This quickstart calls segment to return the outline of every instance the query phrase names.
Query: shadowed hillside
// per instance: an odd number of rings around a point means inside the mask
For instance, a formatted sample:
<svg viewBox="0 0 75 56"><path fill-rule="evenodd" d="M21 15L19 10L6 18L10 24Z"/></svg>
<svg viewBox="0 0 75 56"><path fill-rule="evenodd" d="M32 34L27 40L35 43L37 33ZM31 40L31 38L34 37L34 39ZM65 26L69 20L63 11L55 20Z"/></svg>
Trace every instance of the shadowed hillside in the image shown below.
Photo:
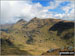
<svg viewBox="0 0 75 56"><path fill-rule="evenodd" d="M57 35L62 35L60 34L66 30L74 28L74 22L67 22L61 21L57 23L52 26L49 30L50 31L57 31Z"/></svg>

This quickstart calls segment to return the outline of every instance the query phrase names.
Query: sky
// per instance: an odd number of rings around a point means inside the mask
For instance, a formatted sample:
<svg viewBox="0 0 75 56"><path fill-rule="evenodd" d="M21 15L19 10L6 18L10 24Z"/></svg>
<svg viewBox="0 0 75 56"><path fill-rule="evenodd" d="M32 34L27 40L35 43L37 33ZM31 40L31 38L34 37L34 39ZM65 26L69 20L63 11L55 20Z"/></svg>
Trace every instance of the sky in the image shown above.
<svg viewBox="0 0 75 56"><path fill-rule="evenodd" d="M32 18L37 17L42 19L43 18L51 18L58 19L69 20L73 21L74 20L74 16L75 12L74 14L75 6L74 8L75 3L74 5L75 1L71 0L15 0L11 1L13 0L9 1L11 0L7 1L9 0L5 1L7 0L2 0L1 2L0 0L1 6L1 7L0 13L1 11L0 20L1 21L0 24L13 23L14 23L21 19L25 19L27 21L31 20Z"/></svg>

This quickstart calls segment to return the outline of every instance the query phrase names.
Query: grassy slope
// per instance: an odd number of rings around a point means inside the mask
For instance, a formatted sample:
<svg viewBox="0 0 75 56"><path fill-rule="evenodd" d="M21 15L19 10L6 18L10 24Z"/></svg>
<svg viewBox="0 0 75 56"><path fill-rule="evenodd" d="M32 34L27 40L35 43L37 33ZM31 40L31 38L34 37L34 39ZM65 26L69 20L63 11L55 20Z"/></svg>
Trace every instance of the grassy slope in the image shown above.
<svg viewBox="0 0 75 56"><path fill-rule="evenodd" d="M41 20L40 25L41 23L42 22L42 25L43 25L45 26L41 27L38 28L37 24L38 26L38 24L36 21L35 23L33 19L31 23L30 21L27 25L28 26L17 24L13 26L14 29L9 33L3 33L2 38L6 38L6 36L9 40L10 38L10 40L14 45L22 50L25 50L34 55L39 55L43 53L52 48L60 48L64 46L68 46L67 42L68 44L71 40L72 42L73 40L73 38L69 39L70 41L66 42L68 40L64 40L60 38L62 36L57 36L57 32L56 31L52 32L52 30L50 33L49 28L53 26L54 24L48 20L46 20L48 21L44 20L49 23L46 25L44 25L44 22L42 21ZM29 33L30 37L31 35L33 39L33 43L31 40L31 44L27 44L26 42L28 42L26 41L30 39L28 35L27 37L27 33L26 35L27 31L32 33ZM63 37L64 33L69 32L73 32L73 30L67 30L63 32L62 35ZM58 22L60 20L54 20ZM35 32L32 32L32 30L35 30ZM74 44L70 44L68 45L72 45ZM37 32L38 29L39 32ZM33 24L33 28L32 26Z"/></svg>
<svg viewBox="0 0 75 56"><path fill-rule="evenodd" d="M1 55L32 55L26 51L21 50L13 45L9 40L4 39L0 39L1 41Z"/></svg>

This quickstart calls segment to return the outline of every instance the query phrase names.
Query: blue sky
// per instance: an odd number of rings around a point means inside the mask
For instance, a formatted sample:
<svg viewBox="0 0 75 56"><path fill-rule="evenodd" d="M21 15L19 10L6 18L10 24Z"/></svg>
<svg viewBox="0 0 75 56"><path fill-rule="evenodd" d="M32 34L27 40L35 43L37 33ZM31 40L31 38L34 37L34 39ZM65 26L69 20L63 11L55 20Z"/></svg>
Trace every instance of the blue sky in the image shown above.
<svg viewBox="0 0 75 56"><path fill-rule="evenodd" d="M39 3L43 6L50 6L50 2L55 2L55 0L32 0L32 3ZM61 5L58 7L62 6L65 6L71 2L69 1L65 1L59 4ZM58 0L58 2L59 2L59 1Z"/></svg>
<svg viewBox="0 0 75 56"><path fill-rule="evenodd" d="M47 7L45 6L50 6L50 2L53 2L55 0L32 0L32 3L40 3L41 5Z"/></svg>
<svg viewBox="0 0 75 56"><path fill-rule="evenodd" d="M50 11L58 13L64 13L66 12L61 9L61 8L65 6L66 6L72 2L69 1L66 1L62 2L58 5L60 6L58 6L54 9L51 9L47 10ZM50 6L50 2L56 3L55 2L55 0L32 0L32 3L39 3L44 7ZM58 0L58 2L59 2L59 1Z"/></svg>

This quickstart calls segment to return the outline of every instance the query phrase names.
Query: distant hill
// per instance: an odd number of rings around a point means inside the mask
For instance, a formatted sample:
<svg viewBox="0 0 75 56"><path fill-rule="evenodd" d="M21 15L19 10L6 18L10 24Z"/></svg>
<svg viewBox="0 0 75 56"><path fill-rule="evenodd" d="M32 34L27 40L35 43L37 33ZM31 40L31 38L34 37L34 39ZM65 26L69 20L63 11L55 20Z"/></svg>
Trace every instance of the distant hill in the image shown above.
<svg viewBox="0 0 75 56"><path fill-rule="evenodd" d="M0 24L0 29L5 29L9 28L14 24Z"/></svg>
<svg viewBox="0 0 75 56"><path fill-rule="evenodd" d="M26 21L22 19L20 20L15 24L11 26L8 30L8 32L4 31L1 31L1 37L0 38L3 39L7 39L11 41L11 43L14 43L12 44L21 50L27 51L27 52L32 54L33 55L40 55L46 52L50 49L61 49L63 47L67 47L71 46L74 47L74 22L73 21L69 21L58 19L54 19L50 18L42 19L36 17L34 18L28 22L26 22Z"/></svg>
<svg viewBox="0 0 75 56"><path fill-rule="evenodd" d="M0 24L0 31L8 32L9 28L15 24Z"/></svg>

